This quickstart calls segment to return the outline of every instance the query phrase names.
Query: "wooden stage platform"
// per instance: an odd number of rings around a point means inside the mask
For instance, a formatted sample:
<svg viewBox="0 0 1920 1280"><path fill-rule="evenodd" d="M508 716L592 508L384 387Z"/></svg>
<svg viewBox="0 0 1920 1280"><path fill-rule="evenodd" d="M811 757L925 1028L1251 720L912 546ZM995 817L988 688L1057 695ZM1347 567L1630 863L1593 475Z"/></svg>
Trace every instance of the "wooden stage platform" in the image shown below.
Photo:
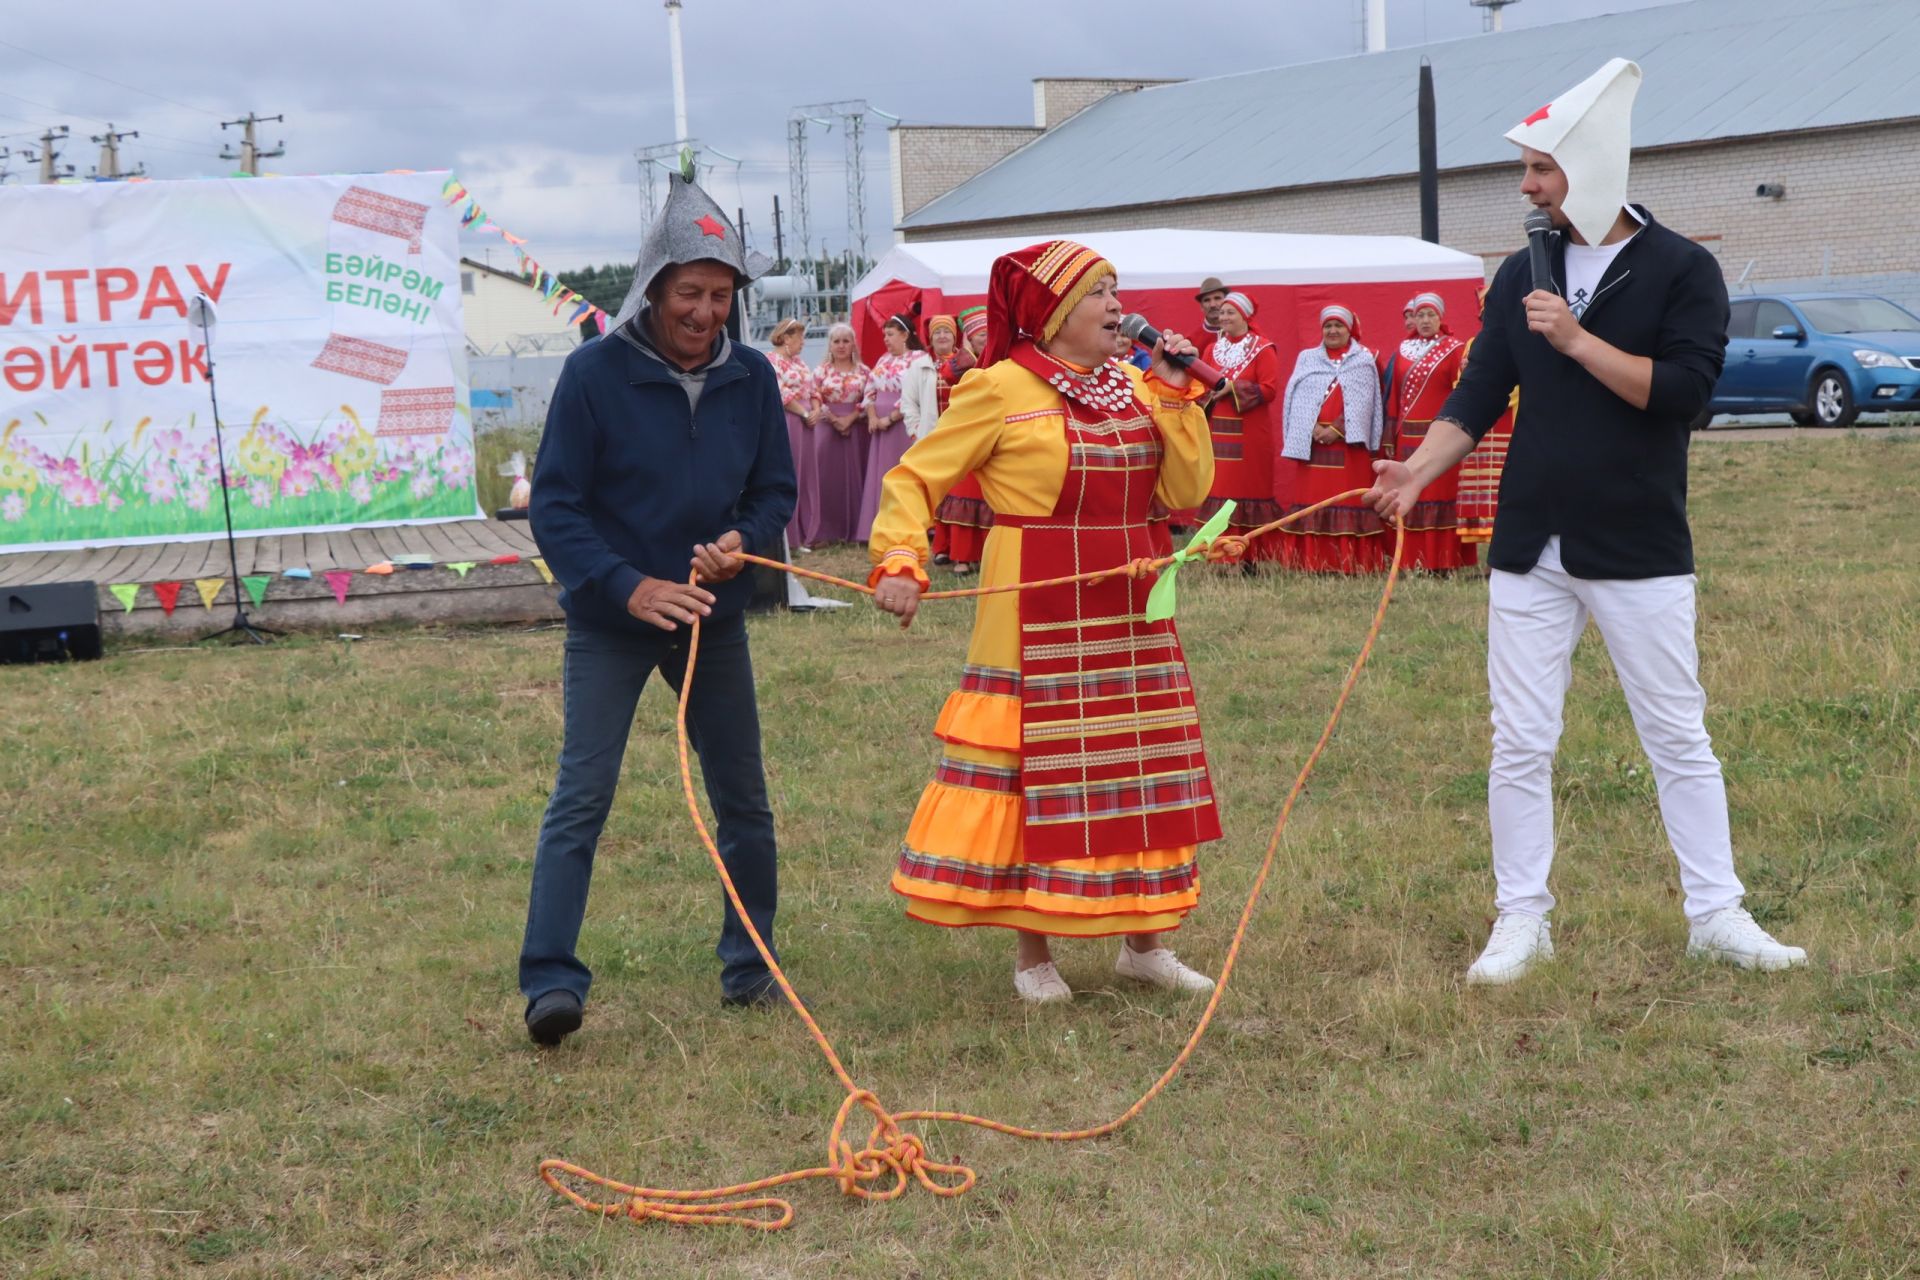
<svg viewBox="0 0 1920 1280"><path fill-rule="evenodd" d="M261 606L248 605L249 615L263 627L335 633L384 624L539 622L559 619L558 588L548 584L530 560L539 555L526 522L476 519L446 523L236 538L240 575L271 575ZM233 621L232 584L228 583L209 612L194 589L194 579L229 577L226 539L0 555L0 593L13 586L84 580L97 583L103 634L188 640L211 632ZM418 570L399 568L387 576L362 573L368 566L406 556L431 556L435 567ZM185 584L170 617L150 587L166 580ZM329 569L353 571L348 597L339 604L323 574ZM111 584L140 584L131 612L109 591ZM461 561L476 564L464 577L443 566ZM308 568L312 580L283 577L285 569ZM494 566L487 562L504 555L519 555L520 563Z"/></svg>

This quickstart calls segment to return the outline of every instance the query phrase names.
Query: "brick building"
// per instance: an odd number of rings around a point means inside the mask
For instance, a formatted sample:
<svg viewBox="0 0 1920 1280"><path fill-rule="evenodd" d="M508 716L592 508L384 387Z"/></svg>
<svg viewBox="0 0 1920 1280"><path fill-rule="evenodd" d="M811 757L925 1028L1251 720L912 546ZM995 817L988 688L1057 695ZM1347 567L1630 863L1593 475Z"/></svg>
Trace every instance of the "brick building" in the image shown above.
<svg viewBox="0 0 1920 1280"><path fill-rule="evenodd" d="M1195 81L1036 80L1034 124L1009 128L902 126L892 132L896 229L905 240L1047 234L1062 229L1174 227L1267 231L1418 234L1416 95L1419 62L1432 62L1438 100L1441 240L1494 263L1521 243L1517 151L1501 137L1506 128L1617 54L1639 62L1647 75L1636 105L1632 198L1717 253L1729 282L1774 288L1863 287L1920 307L1920 58L1920 3L1910 0L1692 0L1686 3L1549 26Z"/></svg>

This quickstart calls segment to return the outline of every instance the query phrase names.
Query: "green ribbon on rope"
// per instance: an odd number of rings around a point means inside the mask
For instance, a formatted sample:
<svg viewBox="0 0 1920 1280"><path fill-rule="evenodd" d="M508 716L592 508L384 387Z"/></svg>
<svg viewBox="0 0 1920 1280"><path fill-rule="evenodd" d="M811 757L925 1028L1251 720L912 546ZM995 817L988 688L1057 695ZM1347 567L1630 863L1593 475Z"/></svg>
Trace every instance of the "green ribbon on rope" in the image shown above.
<svg viewBox="0 0 1920 1280"><path fill-rule="evenodd" d="M1162 570L1148 597L1145 610L1145 621L1156 622L1173 618L1176 607L1176 573L1182 564L1192 560L1203 559L1211 542L1226 531L1235 508L1235 502L1229 499L1196 533L1185 549L1175 553L1171 563Z"/></svg>

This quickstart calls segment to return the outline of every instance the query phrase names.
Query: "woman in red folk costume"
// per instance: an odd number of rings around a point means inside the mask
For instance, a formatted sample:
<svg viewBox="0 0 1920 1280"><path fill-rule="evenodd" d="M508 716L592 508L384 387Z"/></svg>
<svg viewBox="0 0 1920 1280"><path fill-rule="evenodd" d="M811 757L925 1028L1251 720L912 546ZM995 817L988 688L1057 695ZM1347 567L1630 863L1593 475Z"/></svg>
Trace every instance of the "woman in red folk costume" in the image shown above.
<svg viewBox="0 0 1920 1280"><path fill-rule="evenodd" d="M1321 311L1322 345L1301 351L1283 396L1282 431L1274 467L1274 493L1284 516L1351 489L1371 487L1371 463L1382 441L1383 419L1378 368L1371 352L1363 346L1354 312L1334 304ZM1388 564L1383 524L1374 509L1357 496L1298 520L1280 532L1280 560L1289 567L1351 574L1381 571Z"/></svg>
<svg viewBox="0 0 1920 1280"><path fill-rule="evenodd" d="M1201 524L1212 517L1228 499L1236 504L1228 532L1243 536L1279 517L1273 484L1274 443L1271 418L1279 404L1282 384L1278 350L1251 326L1256 307L1244 293L1232 290L1217 306L1218 334L1203 357L1230 380L1208 409L1215 464L1214 483L1209 497L1198 513ZM1268 533L1250 543L1245 557L1249 562L1274 560L1279 557L1279 536Z"/></svg>
<svg viewBox="0 0 1920 1280"><path fill-rule="evenodd" d="M1213 981L1180 963L1161 941L1198 901L1197 845L1219 837L1220 828L1188 673L1173 622L1145 620L1150 581L1122 573L1108 579L980 597L960 688L948 697L935 728L943 756L911 819L892 880L914 918L949 927L996 926L1018 931L1014 987L1029 1002L1065 1000L1073 994L1053 964L1048 938L1124 935L1115 969L1123 976L1172 990L1207 991ZM1057 239L1002 256L991 268L989 337L978 366L957 385L942 423L887 475L870 545L876 606L911 622L923 591L930 514L961 476L976 474L996 516L981 567L985 586L1042 580L1122 565L1153 554L1152 505L1195 507L1208 491L1213 466L1199 386L1164 357L1194 350L1184 338L1167 333L1147 374L1113 359L1121 311L1112 264L1084 246Z"/></svg>
<svg viewBox="0 0 1920 1280"><path fill-rule="evenodd" d="M1498 505L1498 491L1517 410L1518 389L1510 394L1508 408L1460 465L1457 498L1458 538L1470 548L1491 541ZM1472 344L1470 340L1463 355L1463 365L1472 359ZM1482 286L1478 296L1483 310L1488 287ZM1476 554L1470 550L1463 554L1471 556Z"/></svg>
<svg viewBox="0 0 1920 1280"><path fill-rule="evenodd" d="M956 575L968 576L977 570L994 517L977 478L969 474L956 483L939 505L935 520L935 562L949 561ZM958 313L963 345L952 357L939 363L941 411L945 412L953 387L968 370L974 368L988 338L988 308L981 304Z"/></svg>
<svg viewBox="0 0 1920 1280"><path fill-rule="evenodd" d="M1430 425L1460 377L1466 346L1445 325L1443 299L1428 291L1412 299L1414 334L1401 342L1392 362L1386 419L1397 426L1391 433L1391 456L1405 462L1426 438ZM1460 539L1456 502L1460 480L1458 467L1434 479L1405 520L1406 534L1403 566L1433 571L1451 571L1477 562L1472 548Z"/></svg>

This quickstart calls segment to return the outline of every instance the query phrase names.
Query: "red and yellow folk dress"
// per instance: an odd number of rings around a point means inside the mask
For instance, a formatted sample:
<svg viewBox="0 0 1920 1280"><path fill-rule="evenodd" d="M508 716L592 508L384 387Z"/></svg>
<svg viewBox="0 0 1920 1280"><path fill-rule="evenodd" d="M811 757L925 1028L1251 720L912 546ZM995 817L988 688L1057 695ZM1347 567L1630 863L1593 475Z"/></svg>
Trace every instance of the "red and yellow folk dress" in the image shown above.
<svg viewBox="0 0 1920 1280"><path fill-rule="evenodd" d="M947 926L1001 926L1054 935L1094 936L1173 929L1198 900L1197 845L1219 837L1220 827L1189 677L1174 624L1144 620L1149 581L1119 575L1109 580L980 597L960 687L947 698L934 729L943 756L913 815L891 880L912 918ZM1179 391L1112 360L1089 373L1061 363L1022 340L1008 358L964 376L938 429L915 445L888 475L870 546L876 573L924 573L930 516L955 481L972 472L997 516L982 561L982 586L1067 576L1159 554L1166 543L1155 509L1196 507L1207 495L1214 468L1197 384Z"/></svg>
<svg viewBox="0 0 1920 1280"><path fill-rule="evenodd" d="M968 474L956 482L938 505L934 530L934 550L945 553L954 564L979 564L984 545L993 524L993 513L976 478ZM973 365L960 363L957 357L950 357L936 365L939 380L937 387L939 412L944 416L950 404L953 387Z"/></svg>
<svg viewBox="0 0 1920 1280"><path fill-rule="evenodd" d="M1278 532L1278 559L1289 567L1315 572L1362 574L1383 571L1391 557L1382 520L1364 501L1356 497L1313 513ZM1371 487L1373 453L1366 446L1344 442L1322 443L1316 440L1306 461L1277 457L1273 468L1276 495L1282 515L1288 515L1348 490ZM1315 426L1343 429L1346 415L1344 390L1337 381L1328 388L1315 419Z"/></svg>
<svg viewBox="0 0 1920 1280"><path fill-rule="evenodd" d="M1410 338L1400 344L1386 409L1388 420L1397 422L1390 456L1406 462L1426 439L1428 430L1459 379L1466 347L1461 341L1444 332L1432 339ZM1457 466L1434 478L1404 522L1406 532L1403 566L1434 571L1449 571L1477 563L1473 547L1460 536L1458 507L1461 473Z"/></svg>
<svg viewBox="0 0 1920 1280"><path fill-rule="evenodd" d="M1277 351L1263 336L1249 330L1237 342L1219 335L1210 346L1204 358L1230 380L1208 410L1215 460L1215 476L1210 495L1198 512L1198 522L1205 523L1230 499L1236 506L1227 532L1241 537L1281 516L1273 486L1274 439L1272 417L1280 402L1284 383ZM1248 562L1279 559L1280 540L1277 531L1252 540L1246 552Z"/></svg>

